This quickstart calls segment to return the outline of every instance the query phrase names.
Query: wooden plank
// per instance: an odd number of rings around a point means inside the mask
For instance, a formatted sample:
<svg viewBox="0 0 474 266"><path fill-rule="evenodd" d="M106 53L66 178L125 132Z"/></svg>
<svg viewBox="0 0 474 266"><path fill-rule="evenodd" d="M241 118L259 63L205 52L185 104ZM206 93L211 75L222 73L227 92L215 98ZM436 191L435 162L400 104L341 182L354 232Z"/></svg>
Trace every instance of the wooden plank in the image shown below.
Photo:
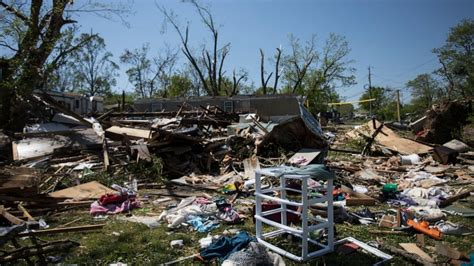
<svg viewBox="0 0 474 266"><path fill-rule="evenodd" d="M406 251L412 254L415 254L419 256L424 260L431 263L434 263L434 259L430 257L427 253L420 249L416 244L412 243L399 243L400 246Z"/></svg>
<svg viewBox="0 0 474 266"><path fill-rule="evenodd" d="M462 198L466 197L470 195L470 193L474 191L474 188L468 188L467 190L461 193L459 193L444 200L439 203L439 207L445 207Z"/></svg>
<svg viewBox="0 0 474 266"><path fill-rule="evenodd" d="M409 139L402 138L396 133L392 130L385 126L383 126L379 134L375 137L375 141L381 145L385 146L387 149L395 151L401 154L407 155L412 154L425 154L432 150L432 147L425 145ZM369 138L370 138L376 129L373 130L372 121L371 121L357 129L357 131ZM378 121L375 121L376 127L378 127L382 124Z"/></svg>
<svg viewBox="0 0 474 266"><path fill-rule="evenodd" d="M105 186L96 181L92 181L84 184L82 184L72 187L50 193L49 192L49 196L55 198L62 198L85 199L91 199L91 198L95 199L105 194L110 193L115 193L118 192Z"/></svg>
<svg viewBox="0 0 474 266"><path fill-rule="evenodd" d="M342 185L341 188L342 191L349 194L349 198L347 199L346 200L346 205L349 206L358 206L362 205L367 206L374 206L377 200L371 197L364 194L353 191L353 190L346 186Z"/></svg>
<svg viewBox="0 0 474 266"><path fill-rule="evenodd" d="M18 225L23 223L26 222L22 220L9 213L4 207L3 205L0 205L0 215L4 217L4 218L10 222L15 225Z"/></svg>
<svg viewBox="0 0 474 266"><path fill-rule="evenodd" d="M18 209L22 211L24 216L28 218L29 221L36 221L30 213L20 204L18 204Z"/></svg>
<svg viewBox="0 0 474 266"><path fill-rule="evenodd" d="M35 235L44 235L61 233L74 232L88 231L93 230L101 229L106 225L104 224L99 224L95 225L86 225L73 227L57 228L40 230L24 232L18 234L19 237L30 236Z"/></svg>
<svg viewBox="0 0 474 266"><path fill-rule="evenodd" d="M151 131L148 129L142 129L123 127L117 126L113 126L107 129L106 128L106 133L109 133L119 135L125 135L129 137L143 139L150 139L151 137Z"/></svg>

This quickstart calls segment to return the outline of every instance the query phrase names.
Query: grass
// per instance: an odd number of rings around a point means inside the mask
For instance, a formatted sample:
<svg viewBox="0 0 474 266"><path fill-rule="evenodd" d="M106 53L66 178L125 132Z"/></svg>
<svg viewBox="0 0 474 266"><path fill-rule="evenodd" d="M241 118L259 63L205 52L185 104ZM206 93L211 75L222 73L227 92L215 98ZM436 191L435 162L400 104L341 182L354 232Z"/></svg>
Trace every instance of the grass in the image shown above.
<svg viewBox="0 0 474 266"><path fill-rule="evenodd" d="M116 216L111 216L105 221L106 225L102 230L84 233L68 233L42 237L46 240L67 239L78 241L82 245L74 250L65 258L65 263L69 264L90 265L105 265L118 262L126 263L130 265L154 265L174 260L180 257L192 255L199 251L199 239L206 237L208 233L199 233L187 228L182 228L175 230L168 229L166 224L162 223L158 228L150 229L144 225L121 220L116 217L125 215L121 214ZM351 236L364 242L378 240L382 240L387 244L398 247L398 243L416 243L416 235L405 236L374 234L368 230L381 230L377 225L362 225L336 224L336 235L338 239ZM307 265L371 265L376 259L369 255L359 252L343 256L336 252L311 260ZM46 218L47 223L53 228L80 218L81 219L69 226L103 223L103 221L95 221L86 210L77 210L59 214ZM474 236L457 237L453 236L443 236L443 242L464 252L474 251ZM214 235L220 235L226 230L232 229L243 230L255 235L254 225L251 219L246 219L244 223L236 225L222 225L210 233ZM161 209L146 203L143 208L132 211L136 215L158 215ZM293 251L300 249L297 244L285 238L278 238L271 241ZM449 216L449 220L453 222L459 222L474 228L474 220L456 216ZM170 241L182 238L184 244L184 248L170 248ZM395 257L390 264L395 265L406 265L410 263L400 257ZM426 247L434 247L436 241L425 237L425 251L429 251ZM386 205L372 206L370 210L382 210L390 207ZM300 264L285 258L287 265L298 265ZM463 203L467 205L472 204L474 198L470 197L470 201ZM189 264L193 261L188 261L184 264Z"/></svg>

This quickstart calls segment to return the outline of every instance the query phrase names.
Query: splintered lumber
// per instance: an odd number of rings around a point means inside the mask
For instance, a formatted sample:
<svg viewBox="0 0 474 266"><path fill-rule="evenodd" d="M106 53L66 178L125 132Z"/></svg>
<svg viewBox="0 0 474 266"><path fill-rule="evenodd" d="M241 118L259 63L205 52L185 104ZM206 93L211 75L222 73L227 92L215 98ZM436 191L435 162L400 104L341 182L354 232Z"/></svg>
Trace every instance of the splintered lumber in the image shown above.
<svg viewBox="0 0 474 266"><path fill-rule="evenodd" d="M116 191L105 186L96 181L92 181L87 183L86 183L53 192L48 194L50 197L57 198L63 198L84 199L95 199L99 197L108 193L116 193Z"/></svg>
<svg viewBox="0 0 474 266"><path fill-rule="evenodd" d="M434 263L434 260L425 252L419 248L416 244L412 243L399 243L400 246L406 251L410 253L415 254L419 256L424 260L431 263Z"/></svg>
<svg viewBox="0 0 474 266"><path fill-rule="evenodd" d="M124 127L117 126L113 126L107 129L106 128L106 133L108 133L118 135L125 135L132 138L145 139L150 139L151 137L151 131L148 129L143 129Z"/></svg>
<svg viewBox="0 0 474 266"><path fill-rule="evenodd" d="M380 144L388 149L399 153L404 155L415 154L425 154L432 150L432 147L416 142L416 141L400 137L397 133L385 126L384 125L374 139L376 143ZM363 125L355 130L369 139L376 130L373 128L372 121L367 122L369 123ZM378 121L375 121L376 129L382 124Z"/></svg>
<svg viewBox="0 0 474 266"><path fill-rule="evenodd" d="M38 244L33 246L21 247L12 251L6 252L0 257L0 263L3 263L15 261L19 259L25 259L32 256L37 256L46 254L53 253L63 252L75 247L79 246L80 244L76 242L68 240L57 240L59 241L54 241L42 244Z"/></svg>
<svg viewBox="0 0 474 266"><path fill-rule="evenodd" d="M470 193L474 191L474 187L472 187L461 193L459 193L444 200L439 203L439 207L445 207L462 198L466 197L470 195Z"/></svg>
<svg viewBox="0 0 474 266"><path fill-rule="evenodd" d="M71 227L58 228L39 230L23 232L18 234L19 237L30 236L43 235L54 234L72 232L76 232L89 231L101 229L106 225L104 224L98 224L96 225L86 225Z"/></svg>
<svg viewBox="0 0 474 266"><path fill-rule="evenodd" d="M385 244L379 242L380 246L381 249L389 251L391 253L402 256L408 260L414 262L418 263L422 265L427 265L425 266L433 265L433 263L426 261L418 255L407 252L405 250L401 249Z"/></svg>
<svg viewBox="0 0 474 266"><path fill-rule="evenodd" d="M361 153L362 155L366 155L370 150L370 148L375 139L380 132L384 125L382 122L375 130L372 134L370 138L367 142L367 143L364 147L362 152ZM373 120L373 124L375 125L375 120Z"/></svg>
<svg viewBox="0 0 474 266"><path fill-rule="evenodd" d="M349 194L349 198L346 199L346 202L347 206L358 206L362 205L367 206L374 206L377 200L371 197L364 194L360 193L354 191L348 187L343 185L342 187L342 191Z"/></svg>
<svg viewBox="0 0 474 266"><path fill-rule="evenodd" d="M41 179L37 176L41 173L38 171L30 168L20 167L14 167L10 168L4 167L6 168L0 169L0 195L26 195L30 196L38 193L38 187Z"/></svg>
<svg viewBox="0 0 474 266"><path fill-rule="evenodd" d="M25 222L25 221L22 220L9 213L4 207L3 205L0 205L0 215L2 216L11 223L15 225L19 225Z"/></svg>
<svg viewBox="0 0 474 266"><path fill-rule="evenodd" d="M35 220L31 214L29 213L27 209L20 204L18 205L18 209L22 211L24 216L28 218L29 221L35 221Z"/></svg>

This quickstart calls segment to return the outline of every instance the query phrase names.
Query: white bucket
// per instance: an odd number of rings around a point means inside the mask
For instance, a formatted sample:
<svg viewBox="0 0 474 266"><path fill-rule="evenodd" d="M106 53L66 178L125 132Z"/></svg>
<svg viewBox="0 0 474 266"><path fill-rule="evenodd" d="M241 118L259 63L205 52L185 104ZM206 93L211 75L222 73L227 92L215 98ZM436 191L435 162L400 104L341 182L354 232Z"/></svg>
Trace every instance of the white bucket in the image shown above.
<svg viewBox="0 0 474 266"><path fill-rule="evenodd" d="M409 155L404 155L400 156L401 160L401 165L410 165L418 163L420 160L420 158L418 154L413 154Z"/></svg>

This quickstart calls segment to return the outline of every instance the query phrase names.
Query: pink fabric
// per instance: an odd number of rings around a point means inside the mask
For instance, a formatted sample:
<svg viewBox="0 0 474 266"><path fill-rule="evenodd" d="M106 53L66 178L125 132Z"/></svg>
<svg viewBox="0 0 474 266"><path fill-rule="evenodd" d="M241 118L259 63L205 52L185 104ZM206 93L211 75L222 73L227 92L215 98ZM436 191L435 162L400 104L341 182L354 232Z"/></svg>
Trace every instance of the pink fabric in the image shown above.
<svg viewBox="0 0 474 266"><path fill-rule="evenodd" d="M100 205L101 204L97 201L96 201L91 204L90 213L92 215L111 214L115 214L123 212L130 210L134 208L139 208L140 206L140 202L135 200L136 199L128 199L120 203L111 203L104 206Z"/></svg>

